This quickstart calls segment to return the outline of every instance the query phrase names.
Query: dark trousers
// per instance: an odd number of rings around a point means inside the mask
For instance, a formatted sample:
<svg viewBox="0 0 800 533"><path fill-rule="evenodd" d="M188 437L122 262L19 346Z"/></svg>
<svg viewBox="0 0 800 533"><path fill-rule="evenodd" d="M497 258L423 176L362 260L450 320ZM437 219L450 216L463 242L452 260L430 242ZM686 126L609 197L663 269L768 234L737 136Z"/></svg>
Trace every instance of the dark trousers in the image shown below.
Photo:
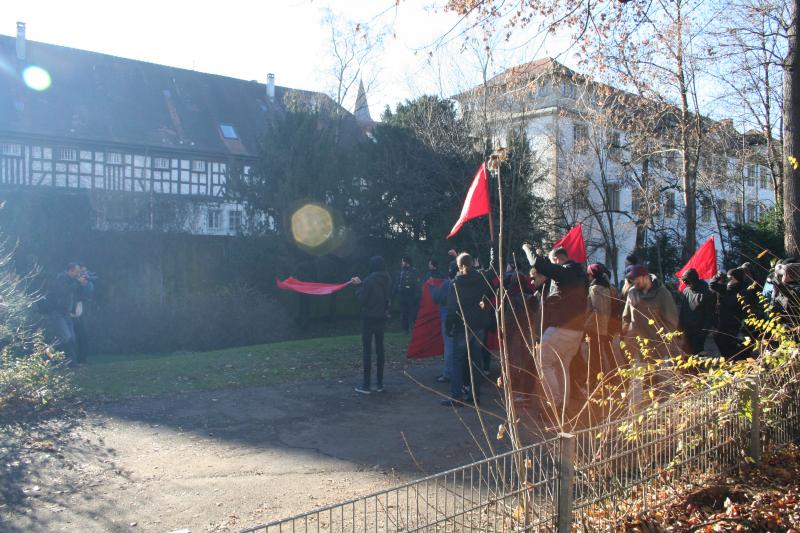
<svg viewBox="0 0 800 533"><path fill-rule="evenodd" d="M49 314L47 327L48 331L48 339L56 349L64 353L66 362L69 366L76 362L76 340L73 319L58 312L53 312Z"/></svg>
<svg viewBox="0 0 800 533"><path fill-rule="evenodd" d="M418 307L416 301L412 299L407 299L403 298L400 302L401 308L401 322L403 331L407 333L413 328L415 321Z"/></svg>
<svg viewBox="0 0 800 533"><path fill-rule="evenodd" d="M693 330L689 329L684 331L685 345L688 352L694 355L704 352L707 333L705 330Z"/></svg>
<svg viewBox="0 0 800 533"><path fill-rule="evenodd" d="M735 359L741 348L739 339L738 338L738 331L721 331L714 334L714 340L718 347L722 356L728 359Z"/></svg>
<svg viewBox="0 0 800 533"><path fill-rule="evenodd" d="M457 400L464 400L464 394L463 389L465 385L470 385L474 382L472 393L474 399L480 400L480 387L483 377L481 370L480 340L483 332L479 331L470 333L467 341L462 324L455 327L453 354L453 370L451 378L451 398ZM470 360L471 362L472 376L470 376Z"/></svg>
<svg viewBox="0 0 800 533"><path fill-rule="evenodd" d="M82 317L74 319L73 326L75 335L76 355L77 361L82 363L86 361L87 354L89 349L89 342L88 333L84 319Z"/></svg>
<svg viewBox="0 0 800 533"><path fill-rule="evenodd" d="M382 387L385 359L384 344L385 318L362 318L363 369L363 385L365 389L369 389L371 381L371 369L372 341L374 336L375 346L377 373L377 378L376 382L378 387Z"/></svg>

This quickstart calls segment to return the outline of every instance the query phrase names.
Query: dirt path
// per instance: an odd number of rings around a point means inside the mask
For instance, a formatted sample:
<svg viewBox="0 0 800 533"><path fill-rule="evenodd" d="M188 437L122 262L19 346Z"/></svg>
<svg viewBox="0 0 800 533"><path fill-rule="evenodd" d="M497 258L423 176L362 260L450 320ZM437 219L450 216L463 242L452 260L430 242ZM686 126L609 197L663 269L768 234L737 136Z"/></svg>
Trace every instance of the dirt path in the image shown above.
<svg viewBox="0 0 800 533"><path fill-rule="evenodd" d="M452 409L438 405L438 398L396 371L386 376L387 393L363 397L352 392L353 380L186 394L90 406L84 419L51 423L31 434L0 442L1 481L0 524L2 531L130 531L167 532L185 528L196 531L233 531L395 485L400 482L469 462L483 455ZM436 369L430 366L411 367L410 373L427 385L433 383ZM471 428L478 432L477 418L470 409L457 410ZM483 402L490 409L493 402L487 397Z"/></svg>

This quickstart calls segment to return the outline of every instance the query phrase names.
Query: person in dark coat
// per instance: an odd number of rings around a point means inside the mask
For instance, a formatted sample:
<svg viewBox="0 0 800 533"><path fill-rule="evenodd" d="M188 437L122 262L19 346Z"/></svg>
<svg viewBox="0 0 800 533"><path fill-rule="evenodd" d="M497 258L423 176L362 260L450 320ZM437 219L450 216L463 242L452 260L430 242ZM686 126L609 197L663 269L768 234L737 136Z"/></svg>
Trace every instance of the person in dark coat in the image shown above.
<svg viewBox="0 0 800 533"><path fill-rule="evenodd" d="M423 286L427 280L432 278L437 279L442 279L445 277L439 270L439 263L435 260L431 259L428 263L428 269L421 281Z"/></svg>
<svg viewBox="0 0 800 533"><path fill-rule="evenodd" d="M712 282L711 286L717 293L718 303L717 307L718 317L717 331L714 338L722 356L732 360L740 359L746 357L748 353L739 337L740 332L744 331L744 321L747 316L747 310L753 303L754 298L747 289L745 272L739 267L727 271L727 282L718 274Z"/></svg>
<svg viewBox="0 0 800 533"><path fill-rule="evenodd" d="M800 262L778 262L775 267L775 272L773 278L772 306L775 311L780 314L784 322L791 328L796 328L800 323Z"/></svg>
<svg viewBox="0 0 800 533"><path fill-rule="evenodd" d="M488 321L487 314L491 312L494 295L490 285L483 275L475 269L472 256L463 252L457 259L458 273L448 294L447 307L447 330L454 340L453 361L450 398L441 402L445 405L458 405L464 401L473 401L479 403L481 382L483 378L479 356L483 329ZM471 386L471 397L465 397L464 385Z"/></svg>
<svg viewBox="0 0 800 533"><path fill-rule="evenodd" d="M679 314L679 329L683 332L686 349L691 354L698 354L704 351L705 341L709 331L713 330L716 313L716 296L709 288L707 283L700 279L696 269L690 268L683 275L681 279L686 285L682 293Z"/></svg>
<svg viewBox="0 0 800 533"><path fill-rule="evenodd" d="M558 248L550 252L549 259L542 256L539 249L534 256L530 244L525 244L523 248L531 264L537 272L550 279L550 288L545 298L543 311L546 328L543 333L540 345L542 379L549 397L556 412L563 413L566 405L569 401L570 365L580 349L584 336L584 327L588 296L588 286L586 274L582 266L569 258L567 251L563 248Z"/></svg>
<svg viewBox="0 0 800 533"><path fill-rule="evenodd" d="M409 333L415 322L418 307L420 300L420 281L418 273L414 267L410 257L404 256L401 260L401 267L395 288L395 294L399 299L401 310L401 322L402 328L405 333Z"/></svg>
<svg viewBox="0 0 800 533"><path fill-rule="evenodd" d="M78 280L81 274L81 266L77 263L70 263L64 272L58 274L48 289L46 305L47 305L47 327L48 339L56 348L64 353L66 365L72 366L77 362L77 342L74 325L75 312L78 299L79 284Z"/></svg>
<svg viewBox="0 0 800 533"><path fill-rule="evenodd" d="M377 360L376 365L377 369L376 392L383 392L383 378L385 358L384 345L385 326L389 307L392 280L386 269L385 260L380 256L375 256L370 259L369 266L369 275L363 280L357 277L352 278L351 282L357 286L356 295L361 307L363 358L363 379L362 386L354 388L356 392L363 394L369 394L371 381L371 363L372 341L374 337Z"/></svg>

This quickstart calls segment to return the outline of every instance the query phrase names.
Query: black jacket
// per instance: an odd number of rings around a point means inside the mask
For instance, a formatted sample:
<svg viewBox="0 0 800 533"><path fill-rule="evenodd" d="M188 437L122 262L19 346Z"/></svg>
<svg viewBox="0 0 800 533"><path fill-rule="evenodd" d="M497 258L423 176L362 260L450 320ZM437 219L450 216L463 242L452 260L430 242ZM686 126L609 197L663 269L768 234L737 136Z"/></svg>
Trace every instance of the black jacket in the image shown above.
<svg viewBox="0 0 800 533"><path fill-rule="evenodd" d="M49 288L47 296L47 307L48 311L57 313L63 316L69 316L74 312L78 294L78 282L69 276L65 272L61 272L55 279Z"/></svg>
<svg viewBox="0 0 800 533"><path fill-rule="evenodd" d="M363 280L361 285L356 291L356 295L361 307L361 317L374 319L381 318L386 319L391 293L391 278L387 272L372 272Z"/></svg>
<svg viewBox="0 0 800 533"><path fill-rule="evenodd" d="M550 288L545 298L544 317L545 322L550 326L582 331L584 326L588 295L588 290L586 273L581 265L571 260L562 265L555 264L543 257L537 255L533 265L537 271L551 280Z"/></svg>
<svg viewBox="0 0 800 533"><path fill-rule="evenodd" d="M471 331L481 330L491 322L492 305L494 294L488 282L479 272L473 270L465 275L459 273L456 277L447 298L447 312L446 331L450 334L457 332L457 328L463 328L464 322ZM483 309L479 306L482 300L485 304Z"/></svg>
<svg viewBox="0 0 800 533"><path fill-rule="evenodd" d="M707 283L701 280L694 286L688 285L684 290L681 297L681 302L679 314L679 326L682 331L689 331L710 330L715 326L716 311L716 294L711 291Z"/></svg>
<svg viewBox="0 0 800 533"><path fill-rule="evenodd" d="M401 268L401 269L398 275L397 282L395 289L395 293L400 297L401 301L410 302L417 302L420 298L420 282L419 275L414 267Z"/></svg>

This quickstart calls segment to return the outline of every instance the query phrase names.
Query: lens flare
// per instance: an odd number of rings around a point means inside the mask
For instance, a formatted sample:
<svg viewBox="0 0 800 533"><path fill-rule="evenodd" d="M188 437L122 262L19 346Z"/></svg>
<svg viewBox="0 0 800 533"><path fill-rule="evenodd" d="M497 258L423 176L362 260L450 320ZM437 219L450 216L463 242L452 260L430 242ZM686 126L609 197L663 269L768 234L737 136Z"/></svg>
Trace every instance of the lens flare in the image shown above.
<svg viewBox="0 0 800 533"><path fill-rule="evenodd" d="M334 222L333 217L329 211L323 206L316 204L305 204L294 212L291 217L291 229L294 240L302 246L310 248L316 248L326 243L332 237L334 230Z"/></svg>
<svg viewBox="0 0 800 533"><path fill-rule="evenodd" d="M29 66L22 73L23 80L28 87L37 91L45 91L50 87L52 82L50 74L43 68L36 66Z"/></svg>

